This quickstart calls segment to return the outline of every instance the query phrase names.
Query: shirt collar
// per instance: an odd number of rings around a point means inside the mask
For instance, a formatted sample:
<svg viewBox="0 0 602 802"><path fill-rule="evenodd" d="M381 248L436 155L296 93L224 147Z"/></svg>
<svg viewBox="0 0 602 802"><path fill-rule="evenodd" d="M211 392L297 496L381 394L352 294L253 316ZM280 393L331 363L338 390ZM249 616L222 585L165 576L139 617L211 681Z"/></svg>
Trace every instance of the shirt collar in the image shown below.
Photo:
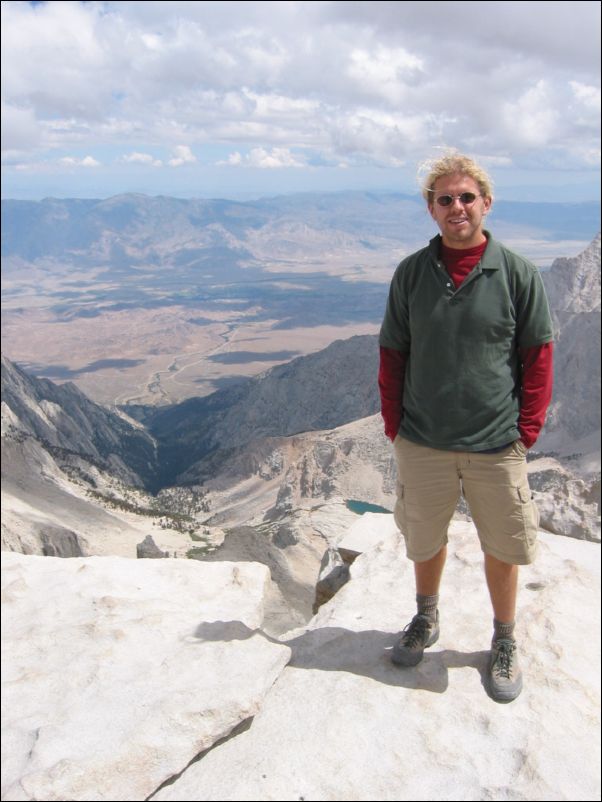
<svg viewBox="0 0 602 802"><path fill-rule="evenodd" d="M499 270L503 265L504 260L500 244L493 238L488 230L483 230L488 239L488 243L480 263L480 270ZM442 236L439 234L430 240L428 248L431 255L432 255L436 261L439 257Z"/></svg>

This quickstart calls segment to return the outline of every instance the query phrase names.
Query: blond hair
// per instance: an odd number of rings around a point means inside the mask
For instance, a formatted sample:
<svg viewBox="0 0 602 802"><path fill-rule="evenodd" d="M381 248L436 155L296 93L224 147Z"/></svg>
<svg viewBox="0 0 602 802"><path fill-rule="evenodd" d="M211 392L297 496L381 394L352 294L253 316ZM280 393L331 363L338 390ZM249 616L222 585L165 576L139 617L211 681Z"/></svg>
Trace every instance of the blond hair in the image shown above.
<svg viewBox="0 0 602 802"><path fill-rule="evenodd" d="M481 195L485 198L493 199L493 182L487 173L471 158L456 151L450 151L438 159L429 161L422 164L419 172L427 172L427 176L422 182L422 194L428 205L432 202L432 195L436 181L440 178L456 174L460 174L470 177L478 184Z"/></svg>

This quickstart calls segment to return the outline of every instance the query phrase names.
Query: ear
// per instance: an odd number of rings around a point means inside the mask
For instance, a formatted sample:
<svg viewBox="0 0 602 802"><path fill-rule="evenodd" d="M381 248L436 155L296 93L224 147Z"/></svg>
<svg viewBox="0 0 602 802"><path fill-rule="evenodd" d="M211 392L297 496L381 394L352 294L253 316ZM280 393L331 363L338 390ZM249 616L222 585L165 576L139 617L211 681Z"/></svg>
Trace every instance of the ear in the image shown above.
<svg viewBox="0 0 602 802"><path fill-rule="evenodd" d="M484 211L484 215L488 214L491 209L492 205L492 199L491 197L487 197L483 199Z"/></svg>

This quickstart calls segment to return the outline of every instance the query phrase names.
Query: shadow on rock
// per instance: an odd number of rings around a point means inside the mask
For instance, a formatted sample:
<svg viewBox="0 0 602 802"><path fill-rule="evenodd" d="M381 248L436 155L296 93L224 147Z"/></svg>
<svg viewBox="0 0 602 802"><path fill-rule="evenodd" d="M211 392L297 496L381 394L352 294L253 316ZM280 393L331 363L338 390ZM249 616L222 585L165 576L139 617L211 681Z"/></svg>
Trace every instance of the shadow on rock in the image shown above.
<svg viewBox="0 0 602 802"><path fill-rule="evenodd" d="M290 640L279 640L268 636L260 630L253 630L238 621L220 622L202 623L195 632L196 637L204 641L219 641L242 640L258 635L274 643L287 645L292 653L288 664L289 668L347 672L368 677L393 686L424 690L436 693L444 693L448 686L448 673L450 669L470 667L479 673L484 685L489 651L461 652L454 650L427 650L420 664L410 668L403 668L393 665L390 659L390 652L398 634L374 630L354 631L337 627L324 627L306 632Z"/></svg>

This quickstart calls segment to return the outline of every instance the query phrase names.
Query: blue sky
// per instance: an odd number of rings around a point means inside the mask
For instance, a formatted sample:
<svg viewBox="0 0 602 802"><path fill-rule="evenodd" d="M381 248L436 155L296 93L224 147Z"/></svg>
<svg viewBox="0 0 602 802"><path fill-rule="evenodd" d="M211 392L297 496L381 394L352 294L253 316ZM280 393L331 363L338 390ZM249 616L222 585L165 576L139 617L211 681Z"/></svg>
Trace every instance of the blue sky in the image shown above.
<svg viewBox="0 0 602 802"><path fill-rule="evenodd" d="M2 197L105 197L123 192L199 197L243 198L300 191L358 189L417 192L417 165L452 146L480 159L493 175L497 197L524 200L587 200L600 198L600 4L596 2L215 2L74 2L2 2Z"/></svg>

